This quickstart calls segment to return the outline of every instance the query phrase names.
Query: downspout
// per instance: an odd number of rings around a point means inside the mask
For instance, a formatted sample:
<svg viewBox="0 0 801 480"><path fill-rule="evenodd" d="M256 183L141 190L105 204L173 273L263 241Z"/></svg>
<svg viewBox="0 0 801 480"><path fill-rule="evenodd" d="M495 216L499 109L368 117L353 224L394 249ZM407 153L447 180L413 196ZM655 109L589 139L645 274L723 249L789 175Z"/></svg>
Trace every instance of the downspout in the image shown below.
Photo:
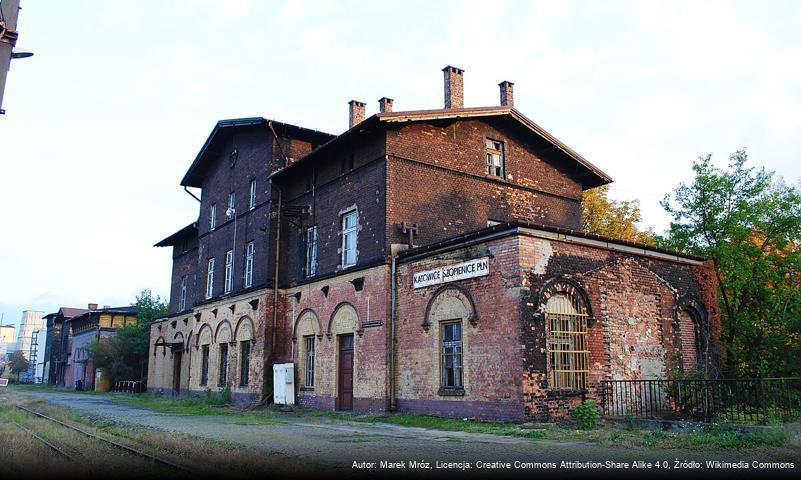
<svg viewBox="0 0 801 480"><path fill-rule="evenodd" d="M390 411L396 411L395 384L395 315L396 293L396 258L393 254L391 258L390 287L390 330L389 369L390 401Z"/></svg>
<svg viewBox="0 0 801 480"><path fill-rule="evenodd" d="M187 186L184 186L184 191L200 203L201 202L200 198L199 198L189 191Z"/></svg>
<svg viewBox="0 0 801 480"><path fill-rule="evenodd" d="M275 257L274 270L274 283L273 287L274 291L273 317L272 326L271 358L275 359L276 335L278 312L279 290L278 292L280 247L282 194L280 187L274 186L278 191L278 202L277 215L276 238Z"/></svg>

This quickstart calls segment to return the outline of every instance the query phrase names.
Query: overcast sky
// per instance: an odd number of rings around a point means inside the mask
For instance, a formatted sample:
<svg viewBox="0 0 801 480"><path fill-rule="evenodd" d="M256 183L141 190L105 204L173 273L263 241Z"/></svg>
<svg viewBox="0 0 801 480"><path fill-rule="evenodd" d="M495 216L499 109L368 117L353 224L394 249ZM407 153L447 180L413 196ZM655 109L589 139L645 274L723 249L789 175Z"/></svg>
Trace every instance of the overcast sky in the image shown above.
<svg viewBox="0 0 801 480"><path fill-rule="evenodd" d="M689 177L692 160L709 152L722 164L734 150L746 147L752 160L796 183L801 172L801 2L645 1L399 2L195 1L92 1L22 0L18 46L35 52L35 57L12 61L0 124L0 200L4 220L0 229L0 309L7 323L19 321L23 309L53 311L60 306L83 306L90 302L126 306L142 287L167 296L171 269L170 250L152 248L154 243L197 218L197 204L177 185L218 119L261 116L338 134L347 128L347 102L352 98L367 102L370 116L382 96L395 98L395 110L442 108L442 67L451 64L465 69L465 106L497 105L499 81L515 82L515 107L615 178L611 195L623 199L640 199L645 223L662 230L668 221L657 201Z"/></svg>

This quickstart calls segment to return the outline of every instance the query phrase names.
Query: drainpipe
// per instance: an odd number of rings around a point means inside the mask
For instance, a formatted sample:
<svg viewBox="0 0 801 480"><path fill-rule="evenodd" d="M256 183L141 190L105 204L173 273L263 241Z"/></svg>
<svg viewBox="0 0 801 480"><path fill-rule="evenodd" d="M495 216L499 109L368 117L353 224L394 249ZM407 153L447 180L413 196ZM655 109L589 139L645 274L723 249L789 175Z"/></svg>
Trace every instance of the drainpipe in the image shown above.
<svg viewBox="0 0 801 480"><path fill-rule="evenodd" d="M390 299L390 328L389 371L390 399L390 411L396 411L395 384L395 315L396 293L396 258L393 254L391 258Z"/></svg>
<svg viewBox="0 0 801 480"><path fill-rule="evenodd" d="M185 185L184 187L184 191L200 203L202 201L190 191L188 189Z"/></svg>
<svg viewBox="0 0 801 480"><path fill-rule="evenodd" d="M278 193L277 224L276 229L276 243L275 252L274 275L274 302L272 327L271 358L275 359L276 338L276 334L278 311L279 292L278 291L280 247L281 222L282 192L280 188L276 186Z"/></svg>

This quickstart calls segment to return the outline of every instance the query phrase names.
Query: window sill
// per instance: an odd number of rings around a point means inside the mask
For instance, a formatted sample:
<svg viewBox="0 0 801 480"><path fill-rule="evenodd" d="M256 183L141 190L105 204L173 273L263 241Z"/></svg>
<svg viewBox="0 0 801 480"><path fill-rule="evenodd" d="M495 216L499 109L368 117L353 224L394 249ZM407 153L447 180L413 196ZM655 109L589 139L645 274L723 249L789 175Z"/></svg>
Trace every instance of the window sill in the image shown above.
<svg viewBox="0 0 801 480"><path fill-rule="evenodd" d="M557 396L566 397L577 397L585 394L586 390L570 389L549 389L547 396L553 397Z"/></svg>
<svg viewBox="0 0 801 480"><path fill-rule="evenodd" d="M313 386L304 386L299 389L302 392L314 392L314 390L315 390Z"/></svg>
<svg viewBox="0 0 801 480"><path fill-rule="evenodd" d="M438 391L438 395L443 396L464 396L466 391L462 388L445 388L441 387Z"/></svg>

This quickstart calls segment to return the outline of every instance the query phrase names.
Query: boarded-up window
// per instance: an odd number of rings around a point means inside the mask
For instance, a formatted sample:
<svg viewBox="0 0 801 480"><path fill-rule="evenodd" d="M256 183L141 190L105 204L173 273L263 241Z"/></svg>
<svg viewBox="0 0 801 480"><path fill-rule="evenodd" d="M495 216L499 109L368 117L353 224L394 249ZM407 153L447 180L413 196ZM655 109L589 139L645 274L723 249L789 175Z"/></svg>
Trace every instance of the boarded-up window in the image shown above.
<svg viewBox="0 0 801 480"><path fill-rule="evenodd" d="M587 314L582 312L576 300L565 294L560 293L550 297L546 305L546 324L548 339L549 382L550 388L560 390L580 390L586 388L586 379L588 371L588 354L586 338L587 334Z"/></svg>

